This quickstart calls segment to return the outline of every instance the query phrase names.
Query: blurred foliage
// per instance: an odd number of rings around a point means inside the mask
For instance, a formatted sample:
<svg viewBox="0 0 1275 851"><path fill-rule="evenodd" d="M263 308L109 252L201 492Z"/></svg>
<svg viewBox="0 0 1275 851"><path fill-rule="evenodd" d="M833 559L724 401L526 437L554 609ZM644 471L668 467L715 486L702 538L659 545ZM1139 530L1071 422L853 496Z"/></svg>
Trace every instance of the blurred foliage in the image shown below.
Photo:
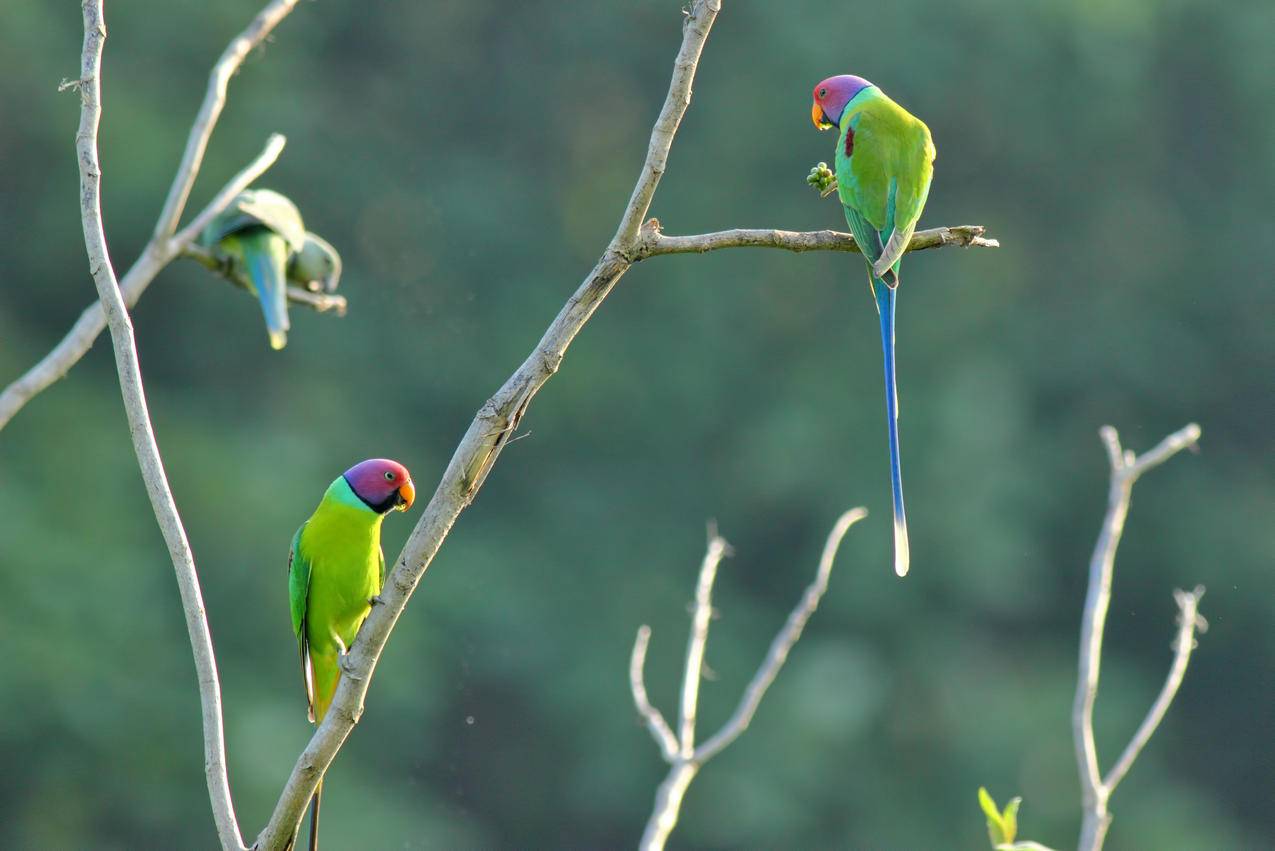
<svg viewBox="0 0 1275 851"><path fill-rule="evenodd" d="M1203 424L1202 454L1177 458L1139 483L1118 565L1097 719L1099 753L1113 759L1151 702L1170 661L1174 587L1207 584L1210 630L1162 727L1114 800L1110 848L1251 848L1275 846L1275 628L1271 258L1261 235L1275 182L1275 6L1267 0L1110 0L874 4L867 39L861 5L797 0L787 4L725 3L653 210L671 234L743 226L842 227L841 211L800 184L806 169L831 151L807 119L812 82L843 70L867 75L930 125L940 153L924 225L983 223L1004 249L928 252L907 259L897 356L914 571L903 583L890 572L889 492L876 321L859 257L758 251L654 259L631 271L579 340L432 566L380 664L363 720L330 772L323 830L330 848L627 847L638 837L663 767L629 702L625 665L636 626L654 626L648 673L653 700L670 710L705 519L715 518L739 555L725 564L700 716L706 730L723 720L813 567L828 526L843 508L866 503L875 513L849 536L828 597L750 729L688 792L676 848L979 848L987 839L967 792L978 782L1023 792L1040 840L1064 848L1077 835L1079 794L1068 725L1085 568L1103 510L1107 464L1095 430L1108 421L1139 451L1191 419ZM288 349L269 352L255 301L186 261L169 267L134 315L157 433L199 565L223 679L232 785L244 830L259 829L309 732L287 613L284 563L290 538L335 474L371 454L402 459L427 493L474 412L525 355L611 235L639 168L681 31L677 2L402 1L362 4L302 3L235 79L193 201L201 204L277 130L291 142L269 177L344 254L350 315L342 320L295 311ZM102 344L0 433L0 764L0 847L16 848L212 847L195 681L171 570L135 467L108 347ZM0 3L0 382L11 380L50 348L94 295L82 254L73 143L79 101L56 86L77 69L81 19L74 3ZM215 56L258 9L258 0L112 5L101 138L106 223L117 268L124 269L149 236ZM416 514L386 523L386 551L397 552Z"/></svg>

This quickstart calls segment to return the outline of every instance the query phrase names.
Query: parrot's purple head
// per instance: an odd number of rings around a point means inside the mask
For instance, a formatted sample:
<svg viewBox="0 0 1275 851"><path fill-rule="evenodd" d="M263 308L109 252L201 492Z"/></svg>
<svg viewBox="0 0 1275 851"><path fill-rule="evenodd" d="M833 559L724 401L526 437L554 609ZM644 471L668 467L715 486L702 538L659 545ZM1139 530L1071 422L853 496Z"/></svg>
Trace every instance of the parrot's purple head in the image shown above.
<svg viewBox="0 0 1275 851"><path fill-rule="evenodd" d="M816 85L813 92L813 103L811 113L812 121L818 129L824 130L839 126L840 120L847 104L860 92L874 84L856 75L838 75L824 80Z"/></svg>
<svg viewBox="0 0 1275 851"><path fill-rule="evenodd" d="M408 510L414 502L415 489L408 471L403 465L389 459L369 459L353 466L342 475L357 497L377 514L385 514L392 510Z"/></svg>

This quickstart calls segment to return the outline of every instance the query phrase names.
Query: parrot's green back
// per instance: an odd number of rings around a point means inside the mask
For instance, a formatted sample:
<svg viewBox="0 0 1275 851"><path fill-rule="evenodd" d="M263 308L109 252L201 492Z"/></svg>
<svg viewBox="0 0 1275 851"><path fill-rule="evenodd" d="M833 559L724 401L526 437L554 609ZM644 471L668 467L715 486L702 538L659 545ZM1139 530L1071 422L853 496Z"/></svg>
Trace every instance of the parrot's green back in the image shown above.
<svg viewBox="0 0 1275 851"><path fill-rule="evenodd" d="M854 210L882 236L883 244L888 244L893 231L913 231L925 204L933 174L935 151L928 127L872 85L860 92L846 107L841 118L835 161L838 190L843 205Z"/></svg>
<svg viewBox="0 0 1275 851"><path fill-rule="evenodd" d="M241 192L223 212L213 219L201 235L201 243L210 248L231 233L256 226L263 226L276 232L286 240L290 252L300 251L304 243L306 234L303 220L297 206L284 195L269 189L254 189Z"/></svg>

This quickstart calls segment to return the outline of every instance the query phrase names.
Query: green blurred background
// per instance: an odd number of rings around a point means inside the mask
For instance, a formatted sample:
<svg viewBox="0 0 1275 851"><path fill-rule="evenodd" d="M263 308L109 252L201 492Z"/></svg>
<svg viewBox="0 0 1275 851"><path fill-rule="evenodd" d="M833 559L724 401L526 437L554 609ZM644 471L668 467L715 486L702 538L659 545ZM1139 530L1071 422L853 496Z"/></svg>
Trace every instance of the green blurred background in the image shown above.
<svg viewBox="0 0 1275 851"><path fill-rule="evenodd" d="M651 259L630 272L574 346L429 571L380 664L363 720L330 772L323 830L327 848L632 847L665 767L630 705L625 666L636 626L653 625L648 677L654 700L671 712L706 519L715 518L738 554L722 566L701 708L704 736L723 721L810 574L828 528L840 510L863 503L873 514L848 537L826 601L744 738L709 766L688 792L675 848L984 848L975 790L1025 797L1022 834L1060 848L1075 844L1079 798L1069 721L1086 565L1104 508L1107 468L1096 430L1109 422L1139 451L1192 419L1203 425L1202 453L1178 457L1139 484L1118 564L1097 716L1100 755L1109 766L1152 700L1170 663L1174 588L1206 583L1209 629L1165 723L1113 800L1112 849L1275 848L1275 586L1270 199L1275 183L1275 7L1268 0L1077 2L727 3L709 39L689 109L652 211L672 234L740 226L843 227L839 210L802 182L834 142L809 126L810 87L826 74L860 72L930 124L940 154L924 225L984 223L1004 248L917 254L907 260L897 354L914 572L902 583L890 572L888 477L876 320L857 256L753 251ZM408 464L427 497L472 415L527 353L612 234L643 157L681 32L677 2L305 2L238 74L193 201L199 206L277 130L291 141L264 184L286 192L345 255L348 318L295 311L289 348L270 353L256 303L185 260L164 271L134 312L156 430L197 559L222 673L232 786L244 832L256 835L308 733L285 596L287 543L333 477L359 458L387 454ZM84 362L0 432L0 847L16 848L213 848L206 796L195 679L172 573L134 463L109 348L101 340ZM58 340L94 294L83 256L73 144L79 100L56 85L76 73L82 31L78 4L26 1L0 7L0 381L11 381ZM152 229L215 57L260 7L257 1L109 4L101 139L106 223L116 267L127 268ZM386 550L395 554L419 512L386 523Z"/></svg>

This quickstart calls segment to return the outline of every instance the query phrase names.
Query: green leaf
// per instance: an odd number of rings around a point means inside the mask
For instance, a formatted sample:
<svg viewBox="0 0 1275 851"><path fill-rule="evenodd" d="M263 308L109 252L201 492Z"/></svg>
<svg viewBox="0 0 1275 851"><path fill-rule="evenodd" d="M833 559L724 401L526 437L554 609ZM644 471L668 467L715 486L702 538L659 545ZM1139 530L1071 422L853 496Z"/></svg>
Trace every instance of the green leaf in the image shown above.
<svg viewBox="0 0 1275 851"><path fill-rule="evenodd" d="M998 848L1004 844L1012 842L1013 836L1007 834L1004 820L997 806L985 787L980 787L978 794L979 804L986 817L989 837L993 848Z"/></svg>
<svg viewBox="0 0 1275 851"><path fill-rule="evenodd" d="M1002 813L1002 824L1004 835L1004 841L1010 843L1014 842L1017 832L1017 813L1022 800L1022 797L1016 797L1007 803Z"/></svg>
<svg viewBox="0 0 1275 851"><path fill-rule="evenodd" d="M1019 841L1021 842L999 844L995 846L995 851L1053 851L1055 850L1034 841Z"/></svg>

